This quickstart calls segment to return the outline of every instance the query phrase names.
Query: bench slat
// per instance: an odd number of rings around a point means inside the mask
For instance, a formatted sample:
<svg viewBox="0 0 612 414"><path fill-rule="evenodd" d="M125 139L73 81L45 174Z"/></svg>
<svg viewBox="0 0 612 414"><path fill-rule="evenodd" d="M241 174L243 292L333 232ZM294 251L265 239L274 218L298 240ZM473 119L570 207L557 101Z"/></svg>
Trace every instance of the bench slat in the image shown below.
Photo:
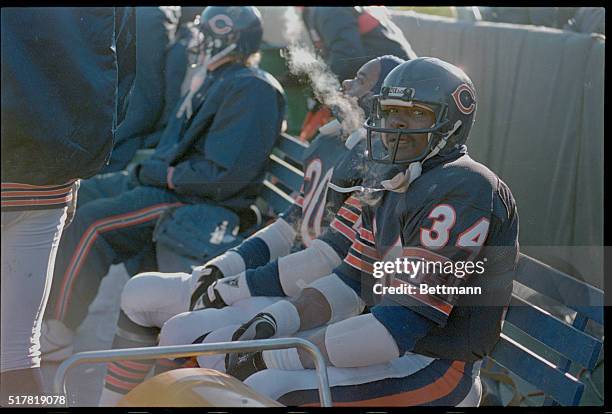
<svg viewBox="0 0 612 414"><path fill-rule="evenodd" d="M600 324L603 324L603 291L571 277L539 261L521 253L516 274L515 280L526 286L575 310Z"/></svg>
<svg viewBox="0 0 612 414"><path fill-rule="evenodd" d="M264 186L261 193L261 197L270 205L277 214L281 213L293 203L293 201L290 197L277 187L273 184L267 180L263 181Z"/></svg>
<svg viewBox="0 0 612 414"><path fill-rule="evenodd" d="M552 364L516 342L502 333L500 339L490 357L495 360L498 364L508 369L526 381L537 387L563 405L578 405L584 389L584 384L569 374L561 372Z"/></svg>
<svg viewBox="0 0 612 414"><path fill-rule="evenodd" d="M299 191L303 182L303 173L299 170L281 159L275 155L270 155L271 162L268 171L285 185L295 192Z"/></svg>
<svg viewBox="0 0 612 414"><path fill-rule="evenodd" d="M286 154L294 161L301 165L303 162L303 154L305 149L308 148L308 145L293 137L285 133L281 133L277 148Z"/></svg>
<svg viewBox="0 0 612 414"><path fill-rule="evenodd" d="M539 308L532 305L520 298L513 295L505 320L520 329L524 332L568 358L580 364L589 370L594 368L603 344L589 335L561 321Z"/></svg>

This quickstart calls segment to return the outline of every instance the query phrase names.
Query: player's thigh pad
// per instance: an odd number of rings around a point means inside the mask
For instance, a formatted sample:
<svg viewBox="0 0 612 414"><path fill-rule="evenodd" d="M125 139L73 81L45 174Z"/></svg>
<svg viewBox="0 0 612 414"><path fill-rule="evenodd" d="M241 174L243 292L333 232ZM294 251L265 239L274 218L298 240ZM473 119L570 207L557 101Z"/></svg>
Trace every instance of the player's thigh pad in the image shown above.
<svg viewBox="0 0 612 414"><path fill-rule="evenodd" d="M139 274L128 280L122 292L121 299L121 309L136 324L149 327L162 327L167 320L180 313L188 310L190 297L190 283L191 275L186 273L170 273L149 272Z"/></svg>

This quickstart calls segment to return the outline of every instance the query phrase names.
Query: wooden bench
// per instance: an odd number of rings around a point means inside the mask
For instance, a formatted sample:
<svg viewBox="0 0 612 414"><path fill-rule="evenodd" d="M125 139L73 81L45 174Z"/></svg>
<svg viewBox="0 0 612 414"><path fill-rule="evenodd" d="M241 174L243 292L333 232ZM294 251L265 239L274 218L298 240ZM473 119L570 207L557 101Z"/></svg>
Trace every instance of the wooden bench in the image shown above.
<svg viewBox="0 0 612 414"><path fill-rule="evenodd" d="M514 291L504 322L501 337L492 354L485 360L483 372L497 373L499 378L504 376L514 382L524 380L545 394L544 405L578 405L586 386L580 377L592 371L597 363L602 349L603 339L588 331L596 331L603 326L603 291L578 280L522 253L516 274ZM279 151L271 156L272 160L262 197L275 212L281 212L293 202L293 197L302 184L303 174L296 166L302 163L301 153L308 146L289 135L283 134L277 147ZM573 322L569 323L552 313L530 302L538 294L565 307ZM521 294L521 286L538 293L527 296Z"/></svg>

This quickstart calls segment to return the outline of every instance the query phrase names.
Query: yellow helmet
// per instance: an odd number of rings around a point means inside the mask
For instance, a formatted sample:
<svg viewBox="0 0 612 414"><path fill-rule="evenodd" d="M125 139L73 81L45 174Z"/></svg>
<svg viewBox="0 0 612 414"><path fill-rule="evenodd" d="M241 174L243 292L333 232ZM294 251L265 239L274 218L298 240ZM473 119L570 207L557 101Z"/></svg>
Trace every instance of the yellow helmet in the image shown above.
<svg viewBox="0 0 612 414"><path fill-rule="evenodd" d="M120 400L118 407L279 407L283 405L265 396L259 394L235 378L215 370L202 368L186 368L172 370L153 377L137 386Z"/></svg>

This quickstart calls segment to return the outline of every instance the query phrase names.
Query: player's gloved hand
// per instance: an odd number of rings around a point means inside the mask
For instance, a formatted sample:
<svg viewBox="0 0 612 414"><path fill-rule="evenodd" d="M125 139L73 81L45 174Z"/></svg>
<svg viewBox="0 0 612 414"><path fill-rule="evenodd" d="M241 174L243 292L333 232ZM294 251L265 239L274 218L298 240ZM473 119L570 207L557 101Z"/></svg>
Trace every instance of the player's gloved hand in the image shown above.
<svg viewBox="0 0 612 414"><path fill-rule="evenodd" d="M189 310L200 309L206 307L203 301L203 296L205 296L206 292L210 285L214 283L215 281L224 277L223 273L215 266L211 265L203 265L205 266L200 266L193 269L192 276L196 281L194 286L190 300L190 305Z"/></svg>
<svg viewBox="0 0 612 414"><path fill-rule="evenodd" d="M225 358L226 372L242 381L254 373L267 368L262 356L262 352L248 353L228 353ZM263 339L271 338L276 332L276 323L273 317L268 313L260 313L244 324L236 330L232 337L232 341Z"/></svg>
<svg viewBox="0 0 612 414"><path fill-rule="evenodd" d="M237 329L232 336L232 341L259 339L266 339L272 337L276 332L277 325L273 316L269 313L259 313L250 320Z"/></svg>
<svg viewBox="0 0 612 414"><path fill-rule="evenodd" d="M244 380L256 372L267 369L267 367L263 359L262 353L260 350L259 352L226 354L226 373L244 382Z"/></svg>
<svg viewBox="0 0 612 414"><path fill-rule="evenodd" d="M137 175L138 181L143 185L153 186L163 188L167 188L167 172L169 165L164 161L152 157L145 160L141 163Z"/></svg>
<svg viewBox="0 0 612 414"><path fill-rule="evenodd" d="M202 296L202 304L207 308L220 308L231 305L237 301L251 297L251 294L246 280L246 276L244 272L237 275L223 278L215 281L210 285Z"/></svg>

